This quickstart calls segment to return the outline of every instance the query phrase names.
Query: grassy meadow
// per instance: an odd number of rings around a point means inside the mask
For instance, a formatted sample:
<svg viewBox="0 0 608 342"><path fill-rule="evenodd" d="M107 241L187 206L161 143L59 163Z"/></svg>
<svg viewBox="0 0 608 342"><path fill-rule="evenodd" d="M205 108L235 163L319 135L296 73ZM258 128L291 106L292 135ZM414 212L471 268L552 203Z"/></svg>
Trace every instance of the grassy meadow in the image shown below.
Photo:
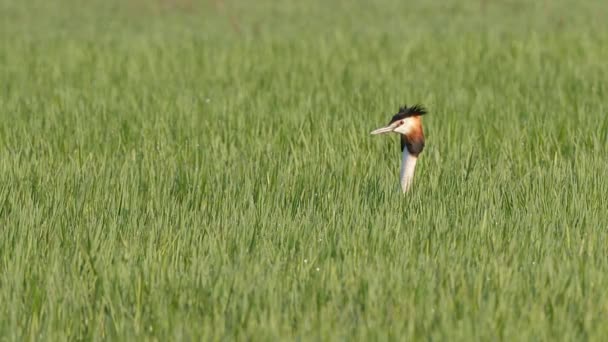
<svg viewBox="0 0 608 342"><path fill-rule="evenodd" d="M608 5L600 1L448 0L411 1L379 0L246 1L242 0L0 1L0 341L136 340L373 341L501 341L605 341L608 337L608 105ZM400 155L398 136L369 136L370 131L387 123L401 104L424 104L430 112L424 119L427 146L419 159L413 191L404 196L398 190Z"/></svg>

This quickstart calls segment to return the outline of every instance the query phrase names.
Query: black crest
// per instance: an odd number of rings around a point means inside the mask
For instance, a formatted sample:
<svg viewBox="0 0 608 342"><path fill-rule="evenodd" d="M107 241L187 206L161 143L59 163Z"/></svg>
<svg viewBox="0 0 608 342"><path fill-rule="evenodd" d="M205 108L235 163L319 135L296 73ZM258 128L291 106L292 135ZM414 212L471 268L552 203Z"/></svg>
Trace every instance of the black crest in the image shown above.
<svg viewBox="0 0 608 342"><path fill-rule="evenodd" d="M408 106L406 105L402 107L401 106L398 113L394 115L392 119L391 118L391 123L408 117L423 115L427 113L426 109L419 105L414 105L410 107L406 107Z"/></svg>

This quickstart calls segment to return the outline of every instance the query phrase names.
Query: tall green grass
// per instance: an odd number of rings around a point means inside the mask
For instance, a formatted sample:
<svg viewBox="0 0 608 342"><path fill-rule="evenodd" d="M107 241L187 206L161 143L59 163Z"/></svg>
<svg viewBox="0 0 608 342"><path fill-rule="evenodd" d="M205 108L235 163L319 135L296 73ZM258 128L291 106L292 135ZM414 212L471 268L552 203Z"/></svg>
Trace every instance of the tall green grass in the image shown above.
<svg viewBox="0 0 608 342"><path fill-rule="evenodd" d="M608 27L604 22L608 7L600 2L456 1L311 1L125 2L1 1L0 98L0 336L2 340L568 340L605 340L608 336L608 183L608 119L606 115ZM423 118L428 141L417 167L414 190L405 196L398 192L399 146L397 136L370 137L369 132L383 124L404 103L425 105L431 113Z"/></svg>

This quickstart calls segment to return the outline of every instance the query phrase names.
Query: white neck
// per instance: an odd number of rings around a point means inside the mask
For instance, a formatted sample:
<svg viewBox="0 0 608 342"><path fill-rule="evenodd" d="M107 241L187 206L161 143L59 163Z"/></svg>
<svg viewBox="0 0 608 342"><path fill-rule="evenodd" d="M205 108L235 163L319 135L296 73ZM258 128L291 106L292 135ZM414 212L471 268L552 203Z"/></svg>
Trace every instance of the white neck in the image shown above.
<svg viewBox="0 0 608 342"><path fill-rule="evenodd" d="M414 173L417 161L417 157L413 156L408 152L407 148L403 148L402 161L400 176L400 181L402 192L405 193L409 190L413 181Z"/></svg>

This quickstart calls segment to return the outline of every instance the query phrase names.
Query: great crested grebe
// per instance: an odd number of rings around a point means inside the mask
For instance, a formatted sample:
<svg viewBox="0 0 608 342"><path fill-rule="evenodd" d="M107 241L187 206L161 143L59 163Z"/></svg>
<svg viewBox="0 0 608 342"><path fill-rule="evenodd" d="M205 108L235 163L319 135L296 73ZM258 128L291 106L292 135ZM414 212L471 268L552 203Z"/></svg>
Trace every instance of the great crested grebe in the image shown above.
<svg viewBox="0 0 608 342"><path fill-rule="evenodd" d="M419 154L423 151L425 144L424 134L422 124L421 116L428 112L421 106L415 105L411 107L404 106L400 108L398 113L394 115L387 126L371 131L371 135L384 134L392 132L400 134L401 139L402 161L400 176L400 183L403 193L407 192L411 187L413 180L416 164Z"/></svg>

